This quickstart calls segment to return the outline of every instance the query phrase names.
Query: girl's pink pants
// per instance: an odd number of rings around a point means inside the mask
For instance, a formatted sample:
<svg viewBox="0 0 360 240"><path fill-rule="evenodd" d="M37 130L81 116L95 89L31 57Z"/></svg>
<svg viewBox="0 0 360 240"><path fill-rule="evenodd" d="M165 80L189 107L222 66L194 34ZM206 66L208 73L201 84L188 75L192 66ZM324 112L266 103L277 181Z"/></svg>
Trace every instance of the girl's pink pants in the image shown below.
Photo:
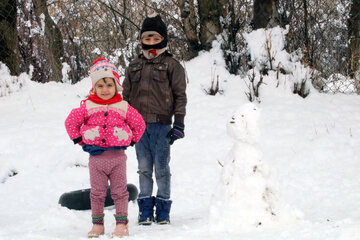
<svg viewBox="0 0 360 240"><path fill-rule="evenodd" d="M103 214L104 210L104 204L107 190L108 186L108 181L110 181L111 196L114 201L115 206L116 210L116 214L128 214L128 196L127 187L126 164L127 157L123 150L119 150L117 151L106 151L99 155L93 156L90 155L89 162L90 179L91 189L90 197L91 203L92 214L94 215Z"/></svg>

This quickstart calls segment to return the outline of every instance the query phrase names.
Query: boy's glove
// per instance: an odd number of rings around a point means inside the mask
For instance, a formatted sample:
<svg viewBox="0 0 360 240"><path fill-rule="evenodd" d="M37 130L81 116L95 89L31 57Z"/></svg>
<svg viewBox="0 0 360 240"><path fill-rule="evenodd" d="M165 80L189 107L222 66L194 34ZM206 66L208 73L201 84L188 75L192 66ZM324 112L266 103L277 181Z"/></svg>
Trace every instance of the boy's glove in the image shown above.
<svg viewBox="0 0 360 240"><path fill-rule="evenodd" d="M173 127L168 133L166 137L170 139L170 144L171 146L174 142L176 140L184 137L184 124L179 122L174 122Z"/></svg>

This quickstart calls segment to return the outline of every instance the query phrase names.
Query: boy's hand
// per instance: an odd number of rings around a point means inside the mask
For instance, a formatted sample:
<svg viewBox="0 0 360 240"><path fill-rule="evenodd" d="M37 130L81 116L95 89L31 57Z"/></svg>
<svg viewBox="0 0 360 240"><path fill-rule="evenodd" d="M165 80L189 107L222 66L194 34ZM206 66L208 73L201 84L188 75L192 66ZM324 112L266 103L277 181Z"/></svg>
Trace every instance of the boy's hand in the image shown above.
<svg viewBox="0 0 360 240"><path fill-rule="evenodd" d="M174 142L176 140L184 137L184 124L179 122L174 122L173 127L168 133L166 137L170 139L170 144L171 146Z"/></svg>

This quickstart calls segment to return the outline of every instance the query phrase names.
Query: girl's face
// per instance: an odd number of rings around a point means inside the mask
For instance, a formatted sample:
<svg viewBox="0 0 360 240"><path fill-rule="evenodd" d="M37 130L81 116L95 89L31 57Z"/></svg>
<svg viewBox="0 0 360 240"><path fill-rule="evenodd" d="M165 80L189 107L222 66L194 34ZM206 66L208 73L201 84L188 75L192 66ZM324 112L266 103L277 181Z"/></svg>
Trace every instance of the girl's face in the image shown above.
<svg viewBox="0 0 360 240"><path fill-rule="evenodd" d="M147 35L143 36L141 40L143 41L141 42L147 45L154 45L160 43L163 39L163 37L161 35L157 34L150 34L152 35Z"/></svg>
<svg viewBox="0 0 360 240"><path fill-rule="evenodd" d="M95 85L95 91L98 97L99 97L104 100L108 100L112 98L116 93L116 86L113 78L105 78L103 79L98 81Z"/></svg>

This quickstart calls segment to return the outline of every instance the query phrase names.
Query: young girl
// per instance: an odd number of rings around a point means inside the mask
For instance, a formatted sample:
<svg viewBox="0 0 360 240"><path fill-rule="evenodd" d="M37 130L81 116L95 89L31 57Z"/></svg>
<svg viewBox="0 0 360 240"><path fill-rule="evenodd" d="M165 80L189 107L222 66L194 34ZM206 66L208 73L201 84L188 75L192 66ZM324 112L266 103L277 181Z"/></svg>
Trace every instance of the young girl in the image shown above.
<svg viewBox="0 0 360 240"><path fill-rule="evenodd" d="M123 101L121 96L118 92L123 89L119 82L119 78L118 71L114 65L105 59L100 58L95 61L93 66L90 70L90 75L92 82L92 86L89 97L81 102L80 107L72 110L65 122L66 129L69 136L75 143L81 145L84 151L90 153L89 164L91 190L90 194L93 226L91 230L88 234L88 238L97 237L104 234L104 204L109 179L110 181L111 195L115 205L116 211L115 217L116 221L116 227L112 235L120 237L128 235L128 221L127 217L128 209L128 199L126 169L126 157L124 150L130 145L132 146L139 141L145 129L145 124L141 115L125 101Z"/></svg>

